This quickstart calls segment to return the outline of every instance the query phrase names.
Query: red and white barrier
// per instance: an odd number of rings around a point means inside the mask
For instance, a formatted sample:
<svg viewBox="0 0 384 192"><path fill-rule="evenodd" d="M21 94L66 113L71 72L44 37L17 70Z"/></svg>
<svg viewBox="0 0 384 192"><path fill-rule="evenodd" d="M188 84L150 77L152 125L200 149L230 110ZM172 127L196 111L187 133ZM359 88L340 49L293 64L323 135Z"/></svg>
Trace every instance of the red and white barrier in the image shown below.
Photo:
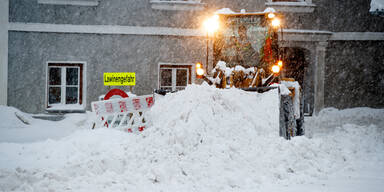
<svg viewBox="0 0 384 192"><path fill-rule="evenodd" d="M148 110L152 107L154 103L154 99L153 95L145 95L147 96L142 96L127 98L112 99L108 100L92 102L92 111L96 113L97 118L96 127L106 127L120 129L128 132L132 132L143 131L147 123L147 120L145 115Z"/></svg>

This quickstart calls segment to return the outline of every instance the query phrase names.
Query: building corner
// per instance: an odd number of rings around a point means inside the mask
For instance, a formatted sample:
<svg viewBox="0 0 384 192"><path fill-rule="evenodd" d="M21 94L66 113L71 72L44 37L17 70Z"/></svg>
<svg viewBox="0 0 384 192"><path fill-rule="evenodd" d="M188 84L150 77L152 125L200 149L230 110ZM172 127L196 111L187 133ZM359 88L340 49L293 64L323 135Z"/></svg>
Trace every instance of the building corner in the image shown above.
<svg viewBox="0 0 384 192"><path fill-rule="evenodd" d="M8 85L8 34L9 12L9 0L3 0L1 1L0 2L0 52L0 105L7 105Z"/></svg>

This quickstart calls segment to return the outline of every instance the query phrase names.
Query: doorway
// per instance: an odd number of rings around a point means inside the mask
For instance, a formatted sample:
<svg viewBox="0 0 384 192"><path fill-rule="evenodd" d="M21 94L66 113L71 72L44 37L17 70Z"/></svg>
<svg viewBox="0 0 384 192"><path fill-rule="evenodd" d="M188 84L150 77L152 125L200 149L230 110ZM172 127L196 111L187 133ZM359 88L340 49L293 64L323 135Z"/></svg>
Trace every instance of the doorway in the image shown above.
<svg viewBox="0 0 384 192"><path fill-rule="evenodd" d="M297 82L298 81L302 89L303 97L303 103L302 107L305 115L310 116L313 114L314 99L313 98L313 76L310 70L309 65L309 61L310 51L306 49L297 47L285 47L281 49L283 56L283 60L284 64L283 71L284 77L294 78Z"/></svg>

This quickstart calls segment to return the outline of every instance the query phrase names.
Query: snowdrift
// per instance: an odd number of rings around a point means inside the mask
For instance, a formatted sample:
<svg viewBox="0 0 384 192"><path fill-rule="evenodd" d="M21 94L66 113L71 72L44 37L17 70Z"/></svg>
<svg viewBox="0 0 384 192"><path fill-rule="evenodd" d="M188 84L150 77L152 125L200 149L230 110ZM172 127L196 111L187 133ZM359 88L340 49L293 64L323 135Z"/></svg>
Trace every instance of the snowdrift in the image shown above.
<svg viewBox="0 0 384 192"><path fill-rule="evenodd" d="M383 110L366 109L365 113L370 113L376 124L355 124L343 115L329 115L329 122L339 122L338 126L334 126L331 134L318 134L317 130L326 130L321 126L322 119L312 118L309 123L315 127L306 127L310 132L312 138L296 137L289 141L278 136L278 96L276 90L262 94L245 92L237 89L222 90L207 86L191 85L185 90L157 99L155 105L150 112L151 124L142 134L128 134L124 132L108 129L87 130L81 129L70 135L58 140L47 140L28 144L12 143L0 143L0 190L7 191L15 190L28 191L270 191L267 186L274 185L283 186L297 184L307 184L319 179L327 179L328 175L341 171L355 171L357 161L367 161L379 165L384 163L384 136L381 117ZM327 117L328 113L340 114L344 113L330 110L323 113L321 117Z"/></svg>
<svg viewBox="0 0 384 192"><path fill-rule="evenodd" d="M49 121L38 119L32 118L33 115L25 113L13 107L1 106L0 104L0 142L35 142L43 140L52 139L58 139L71 134L79 128L77 127L84 125L91 126L91 121L88 117L92 116L89 113L85 114L69 114L65 115L65 119L61 121Z"/></svg>

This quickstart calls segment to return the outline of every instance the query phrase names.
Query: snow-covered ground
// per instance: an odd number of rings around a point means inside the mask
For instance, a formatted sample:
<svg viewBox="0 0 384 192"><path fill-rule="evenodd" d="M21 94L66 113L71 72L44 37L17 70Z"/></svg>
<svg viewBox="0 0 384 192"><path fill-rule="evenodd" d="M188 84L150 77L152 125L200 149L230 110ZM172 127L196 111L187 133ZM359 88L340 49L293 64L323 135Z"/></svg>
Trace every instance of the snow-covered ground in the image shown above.
<svg viewBox="0 0 384 192"><path fill-rule="evenodd" d="M34 119L29 115L9 107L0 106L0 191L234 191L381 191L384 186L384 109L357 108L344 110L325 109L318 116L306 119L306 137L297 137L289 141L278 136L277 123L278 113L277 108L278 100L276 91L260 94L241 91L236 89L222 90L204 85L200 86L192 85L185 90L157 99L155 105L150 112L151 124L142 134L134 134L108 129L91 129L92 113L67 115L64 120L56 122ZM26 125L16 117L15 113L30 124Z"/></svg>

